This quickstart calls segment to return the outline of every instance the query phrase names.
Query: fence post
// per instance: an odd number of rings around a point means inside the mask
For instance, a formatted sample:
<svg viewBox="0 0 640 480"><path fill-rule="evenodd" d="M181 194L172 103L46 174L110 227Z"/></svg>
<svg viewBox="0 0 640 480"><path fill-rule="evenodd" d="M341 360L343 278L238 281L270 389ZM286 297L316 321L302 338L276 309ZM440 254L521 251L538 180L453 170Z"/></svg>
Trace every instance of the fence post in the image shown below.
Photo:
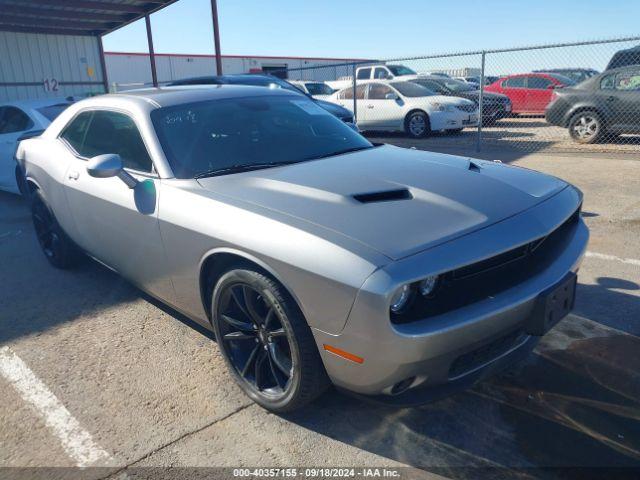
<svg viewBox="0 0 640 480"><path fill-rule="evenodd" d="M484 88L485 84L485 62L486 52L482 50L481 57L481 71L480 80L479 107L479 111L478 128L477 135L476 152L481 152L482 135L483 113Z"/></svg>
<svg viewBox="0 0 640 480"><path fill-rule="evenodd" d="M352 72L352 77L353 99L353 118L354 124L358 125L357 124L357 109L356 88L356 64L354 61Z"/></svg>

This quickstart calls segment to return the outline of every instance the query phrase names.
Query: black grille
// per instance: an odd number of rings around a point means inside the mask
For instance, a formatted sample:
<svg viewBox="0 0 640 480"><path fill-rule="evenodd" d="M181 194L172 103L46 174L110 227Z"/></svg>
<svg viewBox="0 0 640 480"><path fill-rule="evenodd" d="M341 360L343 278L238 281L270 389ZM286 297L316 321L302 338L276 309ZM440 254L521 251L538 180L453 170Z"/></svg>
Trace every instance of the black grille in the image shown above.
<svg viewBox="0 0 640 480"><path fill-rule="evenodd" d="M413 303L408 310L401 314L391 316L391 321L396 324L405 323L445 313L488 298L523 282L543 271L556 257L558 253L564 249L573 229L578 222L580 211L580 207L560 226L548 235L488 259L442 274L436 290L428 299L416 294Z"/></svg>
<svg viewBox="0 0 640 480"><path fill-rule="evenodd" d="M504 354L525 340L526 334L521 330L516 330L481 347L458 357L451 365L449 372L449 379L454 378L478 368Z"/></svg>
<svg viewBox="0 0 640 480"><path fill-rule="evenodd" d="M456 105L456 109L457 108L462 111L467 112L475 112L477 109L478 108L476 104L474 103L475 104Z"/></svg>

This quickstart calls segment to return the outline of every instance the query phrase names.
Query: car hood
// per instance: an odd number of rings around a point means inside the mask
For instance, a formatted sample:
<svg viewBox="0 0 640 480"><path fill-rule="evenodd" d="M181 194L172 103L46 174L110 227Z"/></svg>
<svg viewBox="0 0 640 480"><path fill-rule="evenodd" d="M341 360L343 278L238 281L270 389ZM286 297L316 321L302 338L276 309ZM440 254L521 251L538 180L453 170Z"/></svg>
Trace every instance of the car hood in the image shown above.
<svg viewBox="0 0 640 480"><path fill-rule="evenodd" d="M292 165L198 180L205 189L312 223L360 242L392 259L402 258L487 226L528 209L565 188L567 184L559 179L525 169L496 163L390 146L380 147Z"/></svg>
<svg viewBox="0 0 640 480"><path fill-rule="evenodd" d="M341 106L331 102L313 97L313 101L317 103L321 107L326 110L330 113L342 119L354 117L353 116L352 112L345 108Z"/></svg>

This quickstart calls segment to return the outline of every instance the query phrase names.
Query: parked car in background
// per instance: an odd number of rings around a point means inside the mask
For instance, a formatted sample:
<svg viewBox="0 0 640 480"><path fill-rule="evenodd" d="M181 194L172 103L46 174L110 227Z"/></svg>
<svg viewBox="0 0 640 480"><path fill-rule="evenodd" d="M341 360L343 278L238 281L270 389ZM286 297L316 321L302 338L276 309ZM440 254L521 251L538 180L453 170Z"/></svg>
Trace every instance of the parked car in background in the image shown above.
<svg viewBox="0 0 640 480"><path fill-rule="evenodd" d="M640 133L640 65L608 70L575 86L554 91L554 100L547 106L545 117L549 123L567 128L572 139L580 143L594 143L615 135Z"/></svg>
<svg viewBox="0 0 640 480"><path fill-rule="evenodd" d="M625 66L634 65L640 65L640 45L632 48L618 51L612 57L608 65L607 66L607 70L618 68Z"/></svg>
<svg viewBox="0 0 640 480"><path fill-rule="evenodd" d="M437 76L425 76L411 81L419 84L440 95L451 96L465 98L479 104L479 100L480 92L479 87L450 78ZM510 115L512 108L510 99L505 95L497 93L488 92L484 92L483 101L483 113L482 111L483 124L490 125L500 119Z"/></svg>
<svg viewBox="0 0 640 480"><path fill-rule="evenodd" d="M387 131L403 131L411 137L418 138L426 136L436 131L458 132L467 127L478 126L478 108L475 102L461 98L439 95L416 83L403 81L379 82L374 81L358 85L356 89L357 115L358 128L362 130ZM353 108L353 88L346 88L335 93L330 100L346 108Z"/></svg>
<svg viewBox="0 0 640 480"><path fill-rule="evenodd" d="M479 77L454 77L452 78L461 82L469 84L478 88L479 88L481 82Z"/></svg>
<svg viewBox="0 0 640 480"><path fill-rule="evenodd" d="M235 381L250 399L273 412L289 412L314 400L333 384L363 397L396 405L425 403L467 388L529 355L541 338L573 309L577 276L590 234L580 214L582 195L573 185L542 173L492 162L384 145L374 145L306 97L286 90L224 85L219 88L158 88L94 97L71 107L38 138L22 141L16 155L25 163L35 235L48 262L56 268L72 268L85 252L170 307L215 333L218 352L228 368L228 379ZM190 357L186 351L183 361L216 361L213 354Z"/></svg>
<svg viewBox="0 0 640 480"><path fill-rule="evenodd" d="M325 100L334 93L336 90L331 87L323 82L315 81L310 81L307 80L303 81L290 81L290 83L301 90L302 92L312 96L312 97Z"/></svg>
<svg viewBox="0 0 640 480"><path fill-rule="evenodd" d="M559 74L569 78L577 84L600 73L596 70L587 68L558 68L560 69L555 69L535 70L534 72L538 73L542 73Z"/></svg>
<svg viewBox="0 0 640 480"><path fill-rule="evenodd" d="M512 112L516 114L524 114L543 115L547 106L551 100L554 89L575 85L574 81L562 75L553 73L529 73L523 74L511 75L504 77L485 87L485 91L503 94L510 98L512 105Z"/></svg>
<svg viewBox="0 0 640 480"><path fill-rule="evenodd" d="M356 78L357 84L371 80L406 80L415 78L419 76L415 71L402 65L386 64L379 64L375 65L369 65L361 66L356 68ZM338 90L350 87L353 83L353 77L349 76L345 76L338 80L325 82L332 88Z"/></svg>
<svg viewBox="0 0 640 480"><path fill-rule="evenodd" d="M168 86L209 85L224 85L222 84L257 86L282 88L311 98L318 105L328 111L349 125L352 129L357 129L354 122L353 113L349 110L341 107L331 102L314 98L310 95L301 91L301 90L287 81L272 75L262 74L235 74L231 75L195 77L178 80L171 82Z"/></svg>
<svg viewBox="0 0 640 480"><path fill-rule="evenodd" d="M0 103L0 190L16 193L21 193L22 172L14 159L14 155L19 139L42 131L63 111L73 102L62 98L47 98L45 99L21 100L12 102Z"/></svg>
<svg viewBox="0 0 640 480"><path fill-rule="evenodd" d="M440 72L437 71L433 72L426 72L425 75L437 76L439 77L450 78L452 77L448 74L444 72Z"/></svg>

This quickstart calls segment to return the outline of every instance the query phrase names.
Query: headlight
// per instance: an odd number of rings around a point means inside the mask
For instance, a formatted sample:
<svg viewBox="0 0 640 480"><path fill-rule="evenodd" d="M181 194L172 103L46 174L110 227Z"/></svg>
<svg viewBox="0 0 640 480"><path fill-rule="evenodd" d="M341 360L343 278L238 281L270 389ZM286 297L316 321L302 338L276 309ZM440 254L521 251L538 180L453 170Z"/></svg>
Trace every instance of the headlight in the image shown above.
<svg viewBox="0 0 640 480"><path fill-rule="evenodd" d="M437 111L443 112L448 111L448 112L453 111L453 106L444 104L437 102L433 102L435 103L431 103L432 108Z"/></svg>
<svg viewBox="0 0 640 480"><path fill-rule="evenodd" d="M399 313L407 306L410 299L412 295L412 289L410 284L406 284L397 289L391 298L390 309L392 313Z"/></svg>
<svg viewBox="0 0 640 480"><path fill-rule="evenodd" d="M433 275L426 278L419 282L419 287L420 294L426 297L431 295L434 291L437 285L439 276Z"/></svg>

